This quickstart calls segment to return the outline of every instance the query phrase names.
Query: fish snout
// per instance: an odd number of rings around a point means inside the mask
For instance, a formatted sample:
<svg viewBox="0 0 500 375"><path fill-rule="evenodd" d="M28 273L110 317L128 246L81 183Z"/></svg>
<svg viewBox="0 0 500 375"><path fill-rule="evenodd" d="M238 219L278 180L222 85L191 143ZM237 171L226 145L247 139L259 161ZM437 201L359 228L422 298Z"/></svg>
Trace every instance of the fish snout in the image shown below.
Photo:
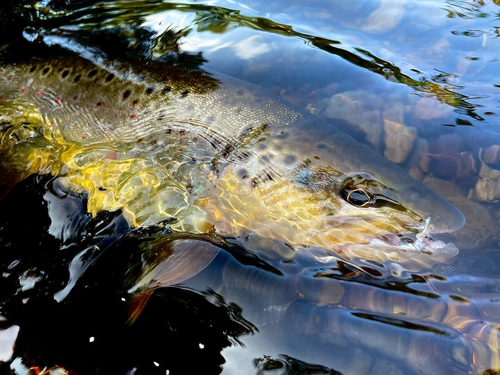
<svg viewBox="0 0 500 375"><path fill-rule="evenodd" d="M401 190L401 199L407 203L409 208L424 220L428 219L429 223L426 226L426 231L433 233L448 233L457 231L464 226L466 221L464 215L460 210L443 198L425 186L420 184L414 184Z"/></svg>
<svg viewBox="0 0 500 375"><path fill-rule="evenodd" d="M429 231L432 233L449 233L457 231L465 225L466 221L465 217L462 212L448 202L444 202L449 207L446 207L441 210L434 210L433 214L434 215L430 216Z"/></svg>

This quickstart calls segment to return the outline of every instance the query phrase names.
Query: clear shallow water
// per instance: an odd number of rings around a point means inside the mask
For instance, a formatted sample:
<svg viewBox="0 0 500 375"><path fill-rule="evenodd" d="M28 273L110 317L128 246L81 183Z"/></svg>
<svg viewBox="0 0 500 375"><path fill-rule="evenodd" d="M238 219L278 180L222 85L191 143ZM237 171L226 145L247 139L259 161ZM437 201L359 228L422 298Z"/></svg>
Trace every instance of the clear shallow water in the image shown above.
<svg viewBox="0 0 500 375"><path fill-rule="evenodd" d="M151 258L147 243L157 241L169 247L172 240L160 227L118 238L130 230L119 214L106 214L94 219L85 214L85 199L59 191L57 183L30 179L2 199L3 282L1 315L7 318L2 335L6 339L3 372L25 373L31 366L59 366L80 373L135 371L141 373L193 373L202 368L207 373L223 372L228 374L277 373L322 373L421 374L477 373L500 368L498 340L499 253L498 249L499 147L498 17L500 9L494 2L450 2L367 1L356 3L321 1L302 4L298 2L254 3L215 2L211 3L111 2L91 4L37 3L36 8L15 8L15 24L7 23L2 38L5 60L36 53L44 43L61 41L55 37L74 33L91 45L106 46L103 28L126 24L147 26L159 33L169 28L171 38L156 43L158 54L173 46L186 54L188 63L199 63L198 52L206 60L205 67L257 84L301 107L342 125L342 129L398 164L460 208L468 219L466 227L450 237L461 252L447 262L399 280L380 273L378 266L368 263L363 272L338 260L325 265L303 255L287 261L257 257L243 248L219 239L185 237L192 241L211 242L222 250L203 272L184 282L184 288L159 288L153 293L142 316L131 326L127 324L127 290ZM16 327L20 327L13 357L8 352ZM148 49L138 43L127 52L133 55ZM71 277L71 270L86 270L81 277ZM108 348L117 346L120 357L114 357ZM8 44L22 47L13 53ZM125 52L118 48L117 58Z"/></svg>

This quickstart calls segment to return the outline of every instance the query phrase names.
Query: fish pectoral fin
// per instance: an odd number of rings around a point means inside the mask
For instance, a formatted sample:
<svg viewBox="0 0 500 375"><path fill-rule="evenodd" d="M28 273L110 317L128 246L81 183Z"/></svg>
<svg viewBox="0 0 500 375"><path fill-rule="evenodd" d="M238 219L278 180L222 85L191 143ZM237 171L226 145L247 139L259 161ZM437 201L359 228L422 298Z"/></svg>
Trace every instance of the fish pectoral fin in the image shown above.
<svg viewBox="0 0 500 375"><path fill-rule="evenodd" d="M129 325L133 325L136 321L143 311L153 292L153 289L142 294L137 295L132 297L127 303L128 309L128 318L126 324Z"/></svg>
<svg viewBox="0 0 500 375"><path fill-rule="evenodd" d="M134 296L130 299L128 304L129 318L126 324L133 324L141 314L155 289L172 286L183 282L195 276L207 267L214 259L220 251L219 247L209 242L198 240L187 239L183 240L176 240L172 242L170 250L166 258L155 263L140 279L130 291L137 291Z"/></svg>
<svg viewBox="0 0 500 375"><path fill-rule="evenodd" d="M173 252L167 258L156 264L150 271L153 289L170 286L181 283L193 277L199 273L209 265L220 251L220 248L208 242L204 241L189 239L177 240L171 244Z"/></svg>

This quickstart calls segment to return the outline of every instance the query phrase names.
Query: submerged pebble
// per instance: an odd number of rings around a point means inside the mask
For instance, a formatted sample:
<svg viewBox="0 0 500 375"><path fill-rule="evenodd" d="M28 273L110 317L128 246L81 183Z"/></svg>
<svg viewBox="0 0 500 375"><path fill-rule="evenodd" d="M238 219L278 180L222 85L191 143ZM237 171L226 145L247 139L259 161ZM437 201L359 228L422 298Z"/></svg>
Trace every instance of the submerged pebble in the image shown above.
<svg viewBox="0 0 500 375"><path fill-rule="evenodd" d="M405 161L410 153L417 135L416 128L406 126L402 123L401 123L384 118L385 144L386 147L384 153L385 157L394 162L399 164Z"/></svg>
<svg viewBox="0 0 500 375"><path fill-rule="evenodd" d="M364 134L368 143L375 149L379 150L381 146L381 138L383 126L381 111L383 103L379 97L362 90L339 93L329 99L321 115L327 118L334 119L342 119L346 121L353 127Z"/></svg>

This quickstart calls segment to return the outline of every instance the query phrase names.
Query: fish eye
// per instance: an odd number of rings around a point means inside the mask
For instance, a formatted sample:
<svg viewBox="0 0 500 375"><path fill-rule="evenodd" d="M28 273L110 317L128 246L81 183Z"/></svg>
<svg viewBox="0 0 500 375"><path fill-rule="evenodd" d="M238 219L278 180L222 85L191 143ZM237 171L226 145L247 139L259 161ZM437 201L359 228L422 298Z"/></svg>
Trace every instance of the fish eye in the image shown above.
<svg viewBox="0 0 500 375"><path fill-rule="evenodd" d="M361 188L356 188L347 192L346 201L355 206L362 207L366 206L367 205L372 202L372 194L366 190Z"/></svg>

